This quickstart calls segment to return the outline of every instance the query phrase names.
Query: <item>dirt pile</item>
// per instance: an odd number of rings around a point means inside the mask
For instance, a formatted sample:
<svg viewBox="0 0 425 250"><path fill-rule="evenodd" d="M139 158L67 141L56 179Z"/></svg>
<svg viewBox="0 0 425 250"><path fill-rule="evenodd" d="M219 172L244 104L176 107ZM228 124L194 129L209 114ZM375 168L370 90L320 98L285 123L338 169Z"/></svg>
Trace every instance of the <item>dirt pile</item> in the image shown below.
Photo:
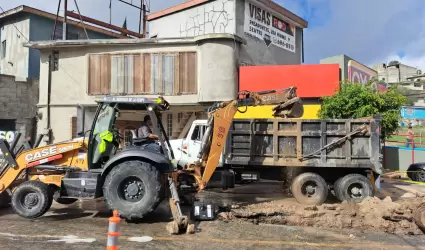
<svg viewBox="0 0 425 250"><path fill-rule="evenodd" d="M425 199L415 199L393 202L389 196L383 200L376 197L370 197L358 204L349 203L333 204L326 204L319 206L308 206L297 204L289 204L284 200L249 205L241 207L237 206L232 206L228 212L223 212L219 214L220 218L225 221L234 220L241 220L250 221L256 224L260 223L275 224L279 224L293 226L305 226L322 228L345 229L354 229L362 232L373 231L380 231L393 234L414 235L422 235L424 234L415 223L412 214Z"/></svg>

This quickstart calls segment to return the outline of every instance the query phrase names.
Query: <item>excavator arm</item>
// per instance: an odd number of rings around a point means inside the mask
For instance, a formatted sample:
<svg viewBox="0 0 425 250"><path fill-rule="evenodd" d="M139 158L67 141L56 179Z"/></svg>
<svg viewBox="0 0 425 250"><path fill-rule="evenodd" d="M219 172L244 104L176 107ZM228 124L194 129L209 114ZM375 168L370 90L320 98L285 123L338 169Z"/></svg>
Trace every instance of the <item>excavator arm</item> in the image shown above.
<svg viewBox="0 0 425 250"><path fill-rule="evenodd" d="M274 117L289 118L297 118L302 117L304 111L301 101L296 95L296 87L258 92L243 91L239 93L239 98L235 100L218 103L211 107L208 113L208 126L203 137L200 151L198 155L198 161L191 165L195 172L194 176L198 183L200 190L204 189L218 165L220 157L227 140L228 132L236 112L240 112L245 113L248 106L269 105L276 105L272 108ZM243 106L247 108L243 112L238 109ZM204 170L201 176L201 168Z"/></svg>

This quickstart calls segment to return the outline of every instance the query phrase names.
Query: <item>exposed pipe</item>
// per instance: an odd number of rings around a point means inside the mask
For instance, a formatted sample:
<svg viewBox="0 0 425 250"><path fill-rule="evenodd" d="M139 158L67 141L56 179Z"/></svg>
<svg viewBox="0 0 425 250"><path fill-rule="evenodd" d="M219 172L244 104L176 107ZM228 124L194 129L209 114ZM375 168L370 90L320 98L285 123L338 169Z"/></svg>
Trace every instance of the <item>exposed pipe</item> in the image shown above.
<svg viewBox="0 0 425 250"><path fill-rule="evenodd" d="M52 74L52 54L49 55L48 68L48 81L47 100L47 128L46 128L48 135L48 144L51 144L51 121L50 109L51 93Z"/></svg>
<svg viewBox="0 0 425 250"><path fill-rule="evenodd" d="M67 40L67 12L68 0L64 0L64 13L63 30L63 40Z"/></svg>
<svg viewBox="0 0 425 250"><path fill-rule="evenodd" d="M141 5L143 6L143 37L146 38L147 36L147 30L146 32L147 22L146 7L146 5L145 4Z"/></svg>
<svg viewBox="0 0 425 250"><path fill-rule="evenodd" d="M121 32L125 34L134 36L139 38L143 38L143 35L137 33L120 27L103 22L86 16L80 15L77 14L69 11L67 11L67 16L78 19L81 18L82 21L88 22L94 24L110 29Z"/></svg>
<svg viewBox="0 0 425 250"><path fill-rule="evenodd" d="M304 63L304 31L305 30L301 29L301 42L302 50L301 52L302 56L302 63Z"/></svg>

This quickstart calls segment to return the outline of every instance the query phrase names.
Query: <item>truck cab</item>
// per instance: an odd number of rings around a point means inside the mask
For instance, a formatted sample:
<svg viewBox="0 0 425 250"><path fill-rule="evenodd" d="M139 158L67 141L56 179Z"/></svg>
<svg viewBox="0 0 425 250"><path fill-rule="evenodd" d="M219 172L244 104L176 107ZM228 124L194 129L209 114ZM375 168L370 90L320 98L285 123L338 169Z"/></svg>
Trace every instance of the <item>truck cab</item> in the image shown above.
<svg viewBox="0 0 425 250"><path fill-rule="evenodd" d="M174 167L178 167L178 166L182 167L188 164L197 160L197 156L201 148L201 143L202 139L207 127L207 120L195 120L192 124L186 137L187 138L170 140L170 143L175 156ZM218 167L223 167L223 152L220 158Z"/></svg>

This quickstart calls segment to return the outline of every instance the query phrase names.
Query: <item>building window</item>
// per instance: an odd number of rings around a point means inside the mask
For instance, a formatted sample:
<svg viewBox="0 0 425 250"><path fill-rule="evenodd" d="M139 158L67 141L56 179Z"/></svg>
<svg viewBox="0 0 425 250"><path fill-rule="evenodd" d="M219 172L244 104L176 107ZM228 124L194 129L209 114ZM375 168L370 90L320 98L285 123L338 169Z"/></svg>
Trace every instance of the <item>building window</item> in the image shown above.
<svg viewBox="0 0 425 250"><path fill-rule="evenodd" d="M63 27L60 25L59 24L56 28L55 33L53 37L53 40L62 40L63 38ZM72 32L69 30L69 26L68 25L67 34L67 40L78 40L79 38L79 34L77 33Z"/></svg>
<svg viewBox="0 0 425 250"><path fill-rule="evenodd" d="M421 87L422 85L422 83L414 83L414 87L417 88Z"/></svg>
<svg viewBox="0 0 425 250"><path fill-rule="evenodd" d="M5 58L6 56L6 49L7 43L6 45L6 40L4 40L3 42L2 40L1 47L1 59Z"/></svg>
<svg viewBox="0 0 425 250"><path fill-rule="evenodd" d="M151 53L115 55L103 54L89 54L89 64L87 73L89 77L88 86L88 91L89 95L119 94L159 94L164 95L197 94L197 61L196 52L180 52L163 54L157 53L151 54Z"/></svg>
<svg viewBox="0 0 425 250"><path fill-rule="evenodd" d="M59 59L59 52L57 51L53 51L53 66L52 71L57 71L59 67L58 63Z"/></svg>
<svg viewBox="0 0 425 250"><path fill-rule="evenodd" d="M167 133L168 137L171 137L172 135L173 130L172 129L172 114L167 114Z"/></svg>
<svg viewBox="0 0 425 250"><path fill-rule="evenodd" d="M181 112L178 113L177 122L180 123L183 117L183 113Z"/></svg>

